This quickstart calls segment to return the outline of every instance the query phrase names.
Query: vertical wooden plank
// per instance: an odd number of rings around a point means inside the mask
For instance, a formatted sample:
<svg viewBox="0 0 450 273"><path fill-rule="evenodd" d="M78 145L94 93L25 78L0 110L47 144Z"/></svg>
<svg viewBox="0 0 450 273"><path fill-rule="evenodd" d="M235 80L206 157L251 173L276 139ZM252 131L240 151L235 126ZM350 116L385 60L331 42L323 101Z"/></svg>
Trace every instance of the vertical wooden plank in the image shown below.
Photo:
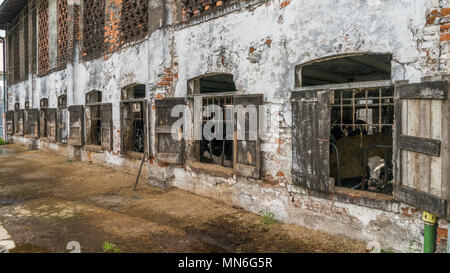
<svg viewBox="0 0 450 273"><path fill-rule="evenodd" d="M401 184L410 187L412 187L411 178L410 180L409 171L410 167L409 166L410 162L409 159L409 155L407 151L403 150L401 151L402 155L402 179ZM407 100L402 100L402 130L401 134L403 135L407 135L409 130L408 115L410 111L409 110L409 105Z"/></svg>
<svg viewBox="0 0 450 273"><path fill-rule="evenodd" d="M437 139L442 141L443 132L442 127L443 127L442 106L445 102L438 100L430 100L431 106L430 125L430 138ZM430 172L431 170L430 179L430 193L438 196L442 197L442 171L441 167L442 163L442 157L445 153L445 149L441 149L444 147L440 147L442 152L440 157L430 157Z"/></svg>
<svg viewBox="0 0 450 273"><path fill-rule="evenodd" d="M416 100L407 100L408 106L408 130L407 135L412 136L418 136L419 127L420 101ZM418 170L420 166L419 158L419 154L412 152L407 151L408 171L408 183L412 188L418 189L420 184L419 175Z"/></svg>
<svg viewBox="0 0 450 273"><path fill-rule="evenodd" d="M419 185L418 189L425 192L430 193L430 155L418 154L418 159L416 163L418 167L417 167L416 171L418 172L418 181ZM431 132L431 100L420 100L419 103L420 107L420 111L418 115L419 117L419 137L430 138Z"/></svg>

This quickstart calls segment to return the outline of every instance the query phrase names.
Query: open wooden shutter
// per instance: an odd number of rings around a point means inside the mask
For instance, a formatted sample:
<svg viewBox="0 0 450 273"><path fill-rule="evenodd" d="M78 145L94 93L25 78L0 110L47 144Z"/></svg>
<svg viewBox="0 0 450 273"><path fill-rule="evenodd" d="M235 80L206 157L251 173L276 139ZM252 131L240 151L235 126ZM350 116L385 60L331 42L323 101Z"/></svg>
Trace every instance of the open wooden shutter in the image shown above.
<svg viewBox="0 0 450 273"><path fill-rule="evenodd" d="M47 111L47 132L48 140L51 142L56 142L57 138L57 109L55 108L48 108Z"/></svg>
<svg viewBox="0 0 450 273"><path fill-rule="evenodd" d="M14 113L14 129L15 133L13 134L18 135L19 135L20 129L20 122L21 122L19 118L19 110L15 110Z"/></svg>
<svg viewBox="0 0 450 273"><path fill-rule="evenodd" d="M330 91L300 91L292 93L291 103L292 107L292 153L293 167L292 171L294 184L304 187L326 192L334 192L334 183L329 176L329 150L331 110L330 109Z"/></svg>
<svg viewBox="0 0 450 273"><path fill-rule="evenodd" d="M449 186L449 132L449 115L448 84L445 80L437 82L428 82L413 84L398 85L395 89L395 120L394 141L395 175L394 198L397 200L442 217L446 215Z"/></svg>
<svg viewBox="0 0 450 273"><path fill-rule="evenodd" d="M10 135L14 135L14 111L7 111L6 114L6 133Z"/></svg>
<svg viewBox="0 0 450 273"><path fill-rule="evenodd" d="M47 123L48 109L46 108L41 108L39 112L39 120L40 132L40 136L41 138L45 138L48 136L47 133Z"/></svg>
<svg viewBox="0 0 450 273"><path fill-rule="evenodd" d="M69 135L68 144L71 145L76 146L80 146L84 145L84 107L81 105L74 105L68 107L69 115Z"/></svg>
<svg viewBox="0 0 450 273"><path fill-rule="evenodd" d="M181 130L178 135L178 139L173 139L171 132L171 126L181 117L171 117L171 109L177 105L185 105L186 103L184 98L168 98L155 101L156 111L155 136L155 144L156 148L155 155L157 161L159 162L173 164L182 164L184 156L184 140L182 136Z"/></svg>
<svg viewBox="0 0 450 273"><path fill-rule="evenodd" d="M113 141L112 122L112 104L110 103L103 103L105 104L101 104L100 109L101 115L101 145L103 149L108 150L112 150Z"/></svg>
<svg viewBox="0 0 450 273"><path fill-rule="evenodd" d="M65 144L67 143L68 134L67 125L67 115L68 111L65 109L58 109L57 112L57 132L56 134L57 142Z"/></svg>
<svg viewBox="0 0 450 273"><path fill-rule="evenodd" d="M245 140L238 140L238 130L239 122L235 118L233 161L233 167L236 173L237 174L246 177L250 177L258 179L260 178L261 162L261 155L260 138L258 130L259 126L259 107L262 103L263 99L263 95L246 95L242 96L233 96L236 118L241 114L245 114L245 124L241 124L241 129L245 134ZM249 109L248 107L254 106L256 111L257 119L256 121L250 121L249 119L250 115L246 112L240 112L236 107L241 105L245 109ZM250 122L256 122L256 132L250 132ZM256 134L256 139L250 139L251 134Z"/></svg>
<svg viewBox="0 0 450 273"><path fill-rule="evenodd" d="M27 109L25 113L26 113L26 129L25 127L26 133L25 133L28 137L32 137L37 138L39 135L39 125L38 121L39 117L39 110L37 109Z"/></svg>

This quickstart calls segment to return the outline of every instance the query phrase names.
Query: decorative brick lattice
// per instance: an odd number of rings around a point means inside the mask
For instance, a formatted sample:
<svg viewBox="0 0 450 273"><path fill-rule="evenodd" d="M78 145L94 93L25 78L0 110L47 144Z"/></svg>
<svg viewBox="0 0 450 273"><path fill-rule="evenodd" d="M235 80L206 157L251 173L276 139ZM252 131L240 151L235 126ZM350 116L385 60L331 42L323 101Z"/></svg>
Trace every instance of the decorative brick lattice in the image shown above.
<svg viewBox="0 0 450 273"><path fill-rule="evenodd" d="M122 4L120 24L121 45L126 43L131 42L142 39L147 35L148 31L148 7L149 0L125 0Z"/></svg>
<svg viewBox="0 0 450 273"><path fill-rule="evenodd" d="M104 39L105 25L105 0L91 0L87 1L83 1L83 51L82 56L84 60L92 59L100 56L103 54L105 47Z"/></svg>
<svg viewBox="0 0 450 273"><path fill-rule="evenodd" d="M68 23L67 25L68 17L68 7L67 0L57 0L57 4L58 24L57 28L58 34L57 55L57 59L58 67L64 67L68 60L69 55L68 44Z"/></svg>
<svg viewBox="0 0 450 273"><path fill-rule="evenodd" d="M31 27L33 35L32 37L33 37L31 41L31 54L30 58L31 64L31 73L36 73L36 72L37 64L36 66L37 60L37 56L36 52L37 50L37 46L38 40L36 36L37 30L37 10L35 9L33 9L31 16Z"/></svg>
<svg viewBox="0 0 450 273"><path fill-rule="evenodd" d="M48 27L49 23L49 17L48 0L41 0L39 7L39 31L38 52L39 56L38 63L38 74L42 75L48 72L49 68L49 31Z"/></svg>
<svg viewBox="0 0 450 273"><path fill-rule="evenodd" d="M183 20L187 20L194 16L199 16L203 13L210 12L222 7L223 7L235 1L229 0L182 0L184 5L183 12Z"/></svg>
<svg viewBox="0 0 450 273"><path fill-rule="evenodd" d="M19 26L17 25L12 35L13 47L13 61L14 59L13 68L13 82L17 84L20 80L20 51L19 30Z"/></svg>
<svg viewBox="0 0 450 273"><path fill-rule="evenodd" d="M21 80L24 80L28 78L29 66L29 27L28 16L25 16L22 22L23 24L23 35L24 50L23 54L24 62L24 70L22 75L21 73ZM25 15L28 11L25 7L24 11Z"/></svg>

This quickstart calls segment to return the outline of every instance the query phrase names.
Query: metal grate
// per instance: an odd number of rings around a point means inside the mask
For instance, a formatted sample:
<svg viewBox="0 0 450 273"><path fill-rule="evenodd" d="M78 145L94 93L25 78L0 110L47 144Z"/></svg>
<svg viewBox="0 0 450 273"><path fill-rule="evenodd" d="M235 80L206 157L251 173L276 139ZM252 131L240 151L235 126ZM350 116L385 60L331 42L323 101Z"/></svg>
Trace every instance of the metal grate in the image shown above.
<svg viewBox="0 0 450 273"><path fill-rule="evenodd" d="M334 102L332 106L332 127L338 126L341 130L354 131L358 130L362 132L364 130L366 134L370 134L380 132L385 128L393 129L394 105L393 88L389 87L384 87L386 88L360 89L334 91Z"/></svg>
<svg viewBox="0 0 450 273"><path fill-rule="evenodd" d="M227 107L233 107L233 96L219 96L217 97L202 97L202 103L203 109L207 109L208 105L215 105L220 107L222 112L222 120L214 120L216 126L223 126L223 140L215 140L217 139L210 140L202 139L200 147L200 162L212 163L220 165L227 167L232 167L233 157L233 140L225 140L226 132L226 123L230 121L226 119L229 118L226 114ZM211 113L211 115L207 116L202 115L202 131L207 122L211 122L214 117L214 113Z"/></svg>

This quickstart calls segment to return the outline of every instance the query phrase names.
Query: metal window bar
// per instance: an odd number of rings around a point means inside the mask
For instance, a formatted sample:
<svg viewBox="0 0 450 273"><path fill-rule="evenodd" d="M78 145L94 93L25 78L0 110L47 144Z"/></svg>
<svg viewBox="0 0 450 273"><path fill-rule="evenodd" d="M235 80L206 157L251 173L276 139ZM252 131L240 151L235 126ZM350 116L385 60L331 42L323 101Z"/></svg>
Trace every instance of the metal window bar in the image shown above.
<svg viewBox="0 0 450 273"><path fill-rule="evenodd" d="M393 110L394 104L393 91L393 87L385 87L383 88L364 88L344 90L334 91L335 92L339 92L331 106L334 114L339 117L339 120L333 120L331 126L340 126L342 130L344 126L353 130L360 128L364 128L368 131L370 127L381 132L382 127L393 127ZM357 120L363 120L365 124L359 124ZM372 110L372 117L369 116L370 110ZM348 117L352 114L350 119L344 117Z"/></svg>
<svg viewBox="0 0 450 273"><path fill-rule="evenodd" d="M233 96L219 96L215 97L202 97L202 105L203 109L207 109L208 105L216 105L220 107L222 112L222 120L212 120L214 117L214 112L207 116L202 115L202 130L207 122L213 122L219 125L225 126L225 123L229 121L226 116L226 107L233 106ZM224 139L222 143L221 164L219 165L224 165L224 161L225 151L226 140ZM212 160L212 141L205 141L209 147L209 154ZM227 133L226 132L224 127L223 133Z"/></svg>

